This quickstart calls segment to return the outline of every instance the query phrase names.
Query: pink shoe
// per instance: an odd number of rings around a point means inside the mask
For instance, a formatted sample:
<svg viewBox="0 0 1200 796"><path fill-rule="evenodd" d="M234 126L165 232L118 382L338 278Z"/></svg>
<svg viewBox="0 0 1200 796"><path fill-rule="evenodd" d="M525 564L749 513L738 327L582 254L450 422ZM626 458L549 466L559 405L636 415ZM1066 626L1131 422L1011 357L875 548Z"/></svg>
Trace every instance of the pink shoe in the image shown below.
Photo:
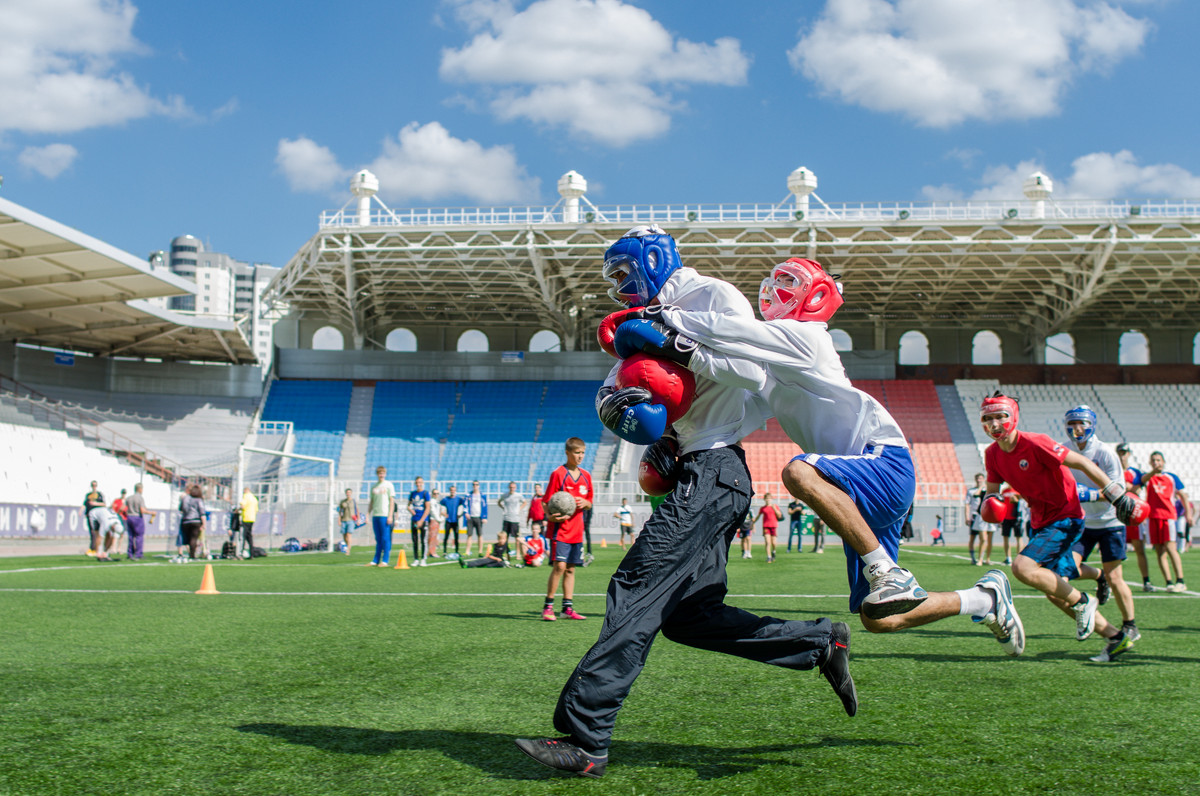
<svg viewBox="0 0 1200 796"><path fill-rule="evenodd" d="M542 619L546 621L556 621L557 617L551 607L544 608L542 615Z"/></svg>
<svg viewBox="0 0 1200 796"><path fill-rule="evenodd" d="M563 614L566 618L574 620L586 620L585 616L581 615L574 610L572 606L564 610Z"/></svg>

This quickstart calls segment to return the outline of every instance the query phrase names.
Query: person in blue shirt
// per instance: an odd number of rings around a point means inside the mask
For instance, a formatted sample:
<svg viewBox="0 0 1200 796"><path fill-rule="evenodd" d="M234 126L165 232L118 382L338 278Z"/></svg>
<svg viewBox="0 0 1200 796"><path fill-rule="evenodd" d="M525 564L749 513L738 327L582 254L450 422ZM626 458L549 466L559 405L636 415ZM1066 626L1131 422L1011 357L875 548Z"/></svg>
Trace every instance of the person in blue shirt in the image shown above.
<svg viewBox="0 0 1200 796"><path fill-rule="evenodd" d="M448 552L448 545L451 532L453 533L455 555L459 554L459 529L460 513L464 504L464 498L456 494L456 485L450 485L448 495L440 500L441 504L446 510L445 524L442 547L442 555L446 556Z"/></svg>
<svg viewBox="0 0 1200 796"><path fill-rule="evenodd" d="M431 500L429 492L425 490L423 477L417 476L414 481L414 489L409 493L407 507L411 516L410 523L410 533L414 550L414 566L426 566L426 541L425 537L428 526L430 510L429 504Z"/></svg>

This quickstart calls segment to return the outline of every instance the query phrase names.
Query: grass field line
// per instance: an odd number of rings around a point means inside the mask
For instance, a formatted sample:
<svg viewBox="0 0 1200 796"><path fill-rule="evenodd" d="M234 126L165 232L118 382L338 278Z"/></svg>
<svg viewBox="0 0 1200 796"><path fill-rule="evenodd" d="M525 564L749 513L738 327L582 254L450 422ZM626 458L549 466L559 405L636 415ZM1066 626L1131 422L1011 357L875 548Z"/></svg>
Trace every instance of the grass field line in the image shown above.
<svg viewBox="0 0 1200 796"><path fill-rule="evenodd" d="M543 593L511 593L398 592L297 591L221 591L220 594L242 596L377 597L432 597L493 598L497 597L532 598L544 597ZM0 593L132 594L193 594L194 590L186 589L173 590L155 589L80 589L58 588L0 588ZM748 593L727 595L732 599L848 599L849 594ZM1200 597L1200 592L1186 591L1174 594L1135 594L1134 598L1140 600L1169 600L1190 597L1195 598ZM605 593L576 593L575 598L605 598ZM1042 599L1042 594L1014 594L1012 599Z"/></svg>

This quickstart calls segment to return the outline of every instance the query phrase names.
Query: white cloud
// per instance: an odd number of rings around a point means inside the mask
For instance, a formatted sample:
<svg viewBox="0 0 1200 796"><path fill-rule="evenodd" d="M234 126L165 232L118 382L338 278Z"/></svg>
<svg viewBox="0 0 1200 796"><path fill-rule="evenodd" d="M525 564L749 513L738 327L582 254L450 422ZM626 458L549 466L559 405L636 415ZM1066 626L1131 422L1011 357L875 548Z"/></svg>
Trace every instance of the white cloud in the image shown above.
<svg viewBox="0 0 1200 796"><path fill-rule="evenodd" d="M750 62L736 39L722 38L709 45L676 38L646 11L616 0L537 0L519 12L509 0L471 0L456 5L458 16L476 35L460 49L444 49L439 72L444 80L480 85L494 113L503 120L523 119L553 127L563 127L580 136L616 147L661 135L669 129L671 114L684 106L672 99L668 89L691 84L741 85L745 82Z"/></svg>
<svg viewBox="0 0 1200 796"><path fill-rule="evenodd" d="M433 122L421 126L414 122L406 125L395 139L384 139L382 153L368 166L380 180L380 196L395 200L432 200L460 196L483 202L505 202L532 199L538 195L539 182L528 175L510 147L501 146L485 147L474 141L455 138L439 123Z"/></svg>
<svg viewBox="0 0 1200 796"><path fill-rule="evenodd" d="M414 122L405 126L396 137L383 140L381 153L367 166L380 179L380 197L390 201L426 201L461 197L493 203L530 200L537 197L540 185L518 162L511 148L503 146L485 147L475 141L455 138L439 123L418 124ZM332 150L304 137L293 140L282 139L277 146L276 163L294 192L334 193L344 188L353 170L342 167Z"/></svg>
<svg viewBox="0 0 1200 796"><path fill-rule="evenodd" d="M36 2L1 2L0 7L0 131L13 130L31 133L63 133L118 124L152 115L190 115L182 99L173 96L164 101L150 95L146 89L136 84L132 76L117 69L116 62L121 58L146 53L146 47L134 37L132 29L137 10L128 0L40 0Z"/></svg>
<svg viewBox="0 0 1200 796"><path fill-rule="evenodd" d="M349 171L341 167L332 151L303 136L295 140L281 139L277 146L276 164L285 177L294 192L329 192L339 187L349 176Z"/></svg>
<svg viewBox="0 0 1200 796"><path fill-rule="evenodd" d="M18 155L18 161L21 165L39 173L50 179L55 179L72 165L79 154L76 148L68 144L56 143L41 147L27 147Z"/></svg>
<svg viewBox="0 0 1200 796"><path fill-rule="evenodd" d="M1132 17L1116 5L1095 0L829 0L822 14L788 54L791 64L830 95L871 110L903 114L921 126L946 127L974 118L988 121L1042 117L1056 113L1061 96L1074 78L1086 71L1104 71L1140 49L1151 27L1146 20Z"/></svg>
<svg viewBox="0 0 1200 796"><path fill-rule="evenodd" d="M1036 159L1023 161L1014 166L1002 165L986 167L979 181L980 188L969 194L952 185L924 186L921 194L930 201L1019 199L1023 197L1022 184L1035 170L1047 173L1054 181L1053 197L1063 199L1094 199L1098 200L1143 198L1186 199L1200 198L1200 177L1175 164L1160 164L1140 165L1132 152L1124 150L1115 153L1097 152L1084 155L1072 161L1070 174L1060 177Z"/></svg>

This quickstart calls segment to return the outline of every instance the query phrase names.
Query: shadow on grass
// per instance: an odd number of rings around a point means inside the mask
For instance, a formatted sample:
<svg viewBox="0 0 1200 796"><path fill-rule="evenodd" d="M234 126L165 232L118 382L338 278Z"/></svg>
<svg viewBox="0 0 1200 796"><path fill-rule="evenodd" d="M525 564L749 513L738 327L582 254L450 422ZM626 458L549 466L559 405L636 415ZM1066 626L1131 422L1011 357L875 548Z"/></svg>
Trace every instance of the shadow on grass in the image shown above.
<svg viewBox="0 0 1200 796"><path fill-rule="evenodd" d="M494 777L513 779L547 779L563 775L526 758L513 744L514 736L484 732L420 730L389 731L339 726L252 723L234 727L240 731L265 735L335 753L365 755L385 755L399 750L440 752L463 764L475 767ZM912 744L877 739L825 736L805 743L779 744L734 748L633 741L616 742L611 756L623 766L692 769L702 781L751 772L765 765L805 766L805 756L800 753L810 750L849 747L908 746Z"/></svg>
<svg viewBox="0 0 1200 796"><path fill-rule="evenodd" d="M466 619L497 619L523 621L542 621L540 612L536 613L519 614L501 613L469 612L440 612L435 615L446 617Z"/></svg>

